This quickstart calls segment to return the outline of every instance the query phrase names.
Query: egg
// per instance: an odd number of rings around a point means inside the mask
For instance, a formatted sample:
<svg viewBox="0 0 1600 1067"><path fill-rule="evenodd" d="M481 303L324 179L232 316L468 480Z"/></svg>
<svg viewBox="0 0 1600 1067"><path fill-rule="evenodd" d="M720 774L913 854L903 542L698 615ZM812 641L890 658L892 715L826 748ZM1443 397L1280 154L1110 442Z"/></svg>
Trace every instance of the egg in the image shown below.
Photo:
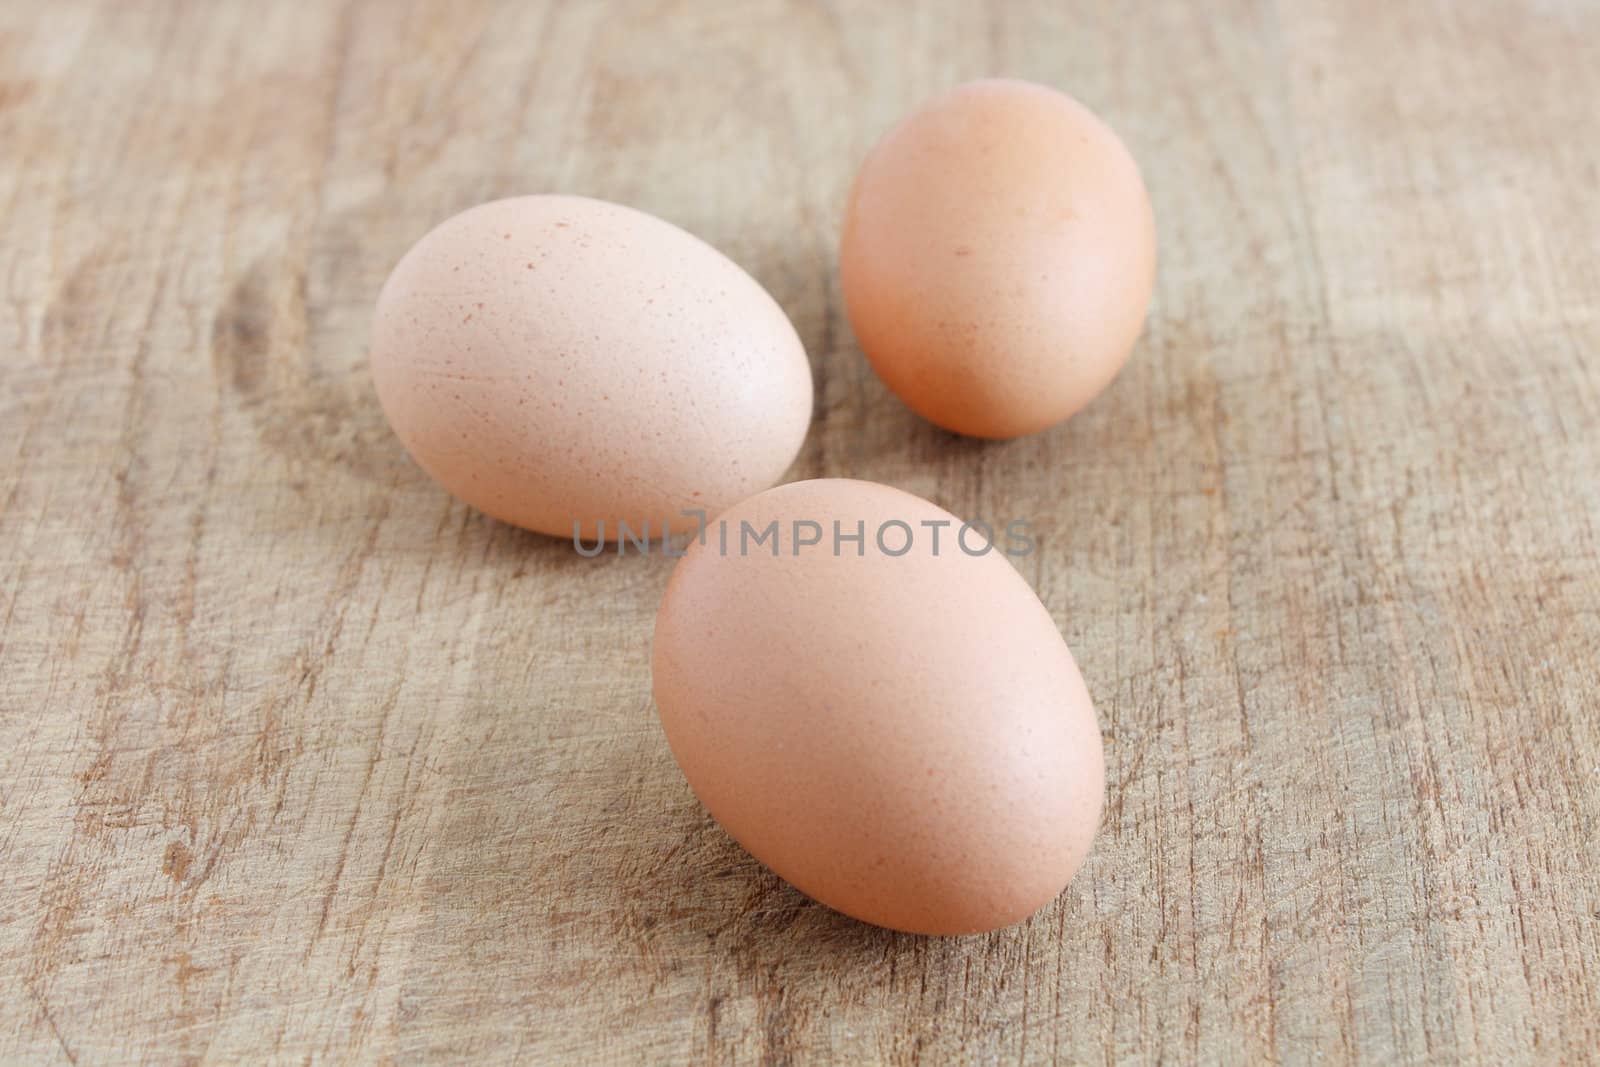
<svg viewBox="0 0 1600 1067"><path fill-rule="evenodd" d="M1009 559L1038 544L1016 521L968 524L920 497L868 481L824 479L782 485L747 498L707 525L675 567L656 620L652 652L653 692L668 744L694 792L717 822L749 852L804 894L868 923L921 934L962 934L992 930L1024 919L1060 894L1086 857L1100 817L1105 784L1102 742L1090 694L1052 618Z"/></svg>
<svg viewBox="0 0 1600 1067"><path fill-rule="evenodd" d="M369 352L380 403L399 438L423 469L458 498L498 519L544 533L577 538L657 537L698 523L683 512L719 510L779 479L802 445L812 410L812 379L802 343L782 309L756 281L716 249L666 221L621 205L576 196L534 195L496 201L465 210L432 230L404 255L381 290Z"/></svg>
<svg viewBox="0 0 1600 1067"><path fill-rule="evenodd" d="M863 163L849 196L840 249L840 285L856 338L878 375L911 409L950 431L985 438L1010 438L1044 429L1076 413L1114 379L1142 330L1154 283L1155 235L1151 205L1137 165L1116 134L1081 104L1054 89L1021 81L996 79L968 83L929 103L886 134Z"/></svg>

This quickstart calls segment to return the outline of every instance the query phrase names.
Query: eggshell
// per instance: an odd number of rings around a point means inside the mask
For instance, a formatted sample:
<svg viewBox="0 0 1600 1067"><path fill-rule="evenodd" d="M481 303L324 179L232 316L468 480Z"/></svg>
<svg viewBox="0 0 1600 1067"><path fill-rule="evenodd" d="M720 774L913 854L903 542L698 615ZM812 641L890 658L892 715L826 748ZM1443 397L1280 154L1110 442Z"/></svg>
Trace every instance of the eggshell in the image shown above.
<svg viewBox="0 0 1600 1067"><path fill-rule="evenodd" d="M422 238L397 264L378 300L370 357L382 406L397 434L420 465L458 498L506 522L560 536L597 535L616 540L619 519L658 538L665 523L681 530L696 523L680 514L685 509L718 510L780 478L802 444L812 409L812 381L802 344L782 310L757 282L714 248L665 221L623 206L582 197L539 195L490 202L453 216Z"/></svg>
<svg viewBox="0 0 1600 1067"><path fill-rule="evenodd" d="M1007 538L983 555L970 555L959 546L960 519L914 495L870 482L830 479L786 484L742 501L715 522L675 568L657 618L653 651L653 690L668 742L695 793L718 822L755 857L814 899L869 923L922 934L959 934L991 930L1022 920L1058 895L1080 867L1099 823L1104 789L1103 751L1096 716L1078 669L1050 615L1004 554ZM759 536L776 519L778 543L744 544L743 523ZM848 538L862 522L864 546L834 539L834 521ZM823 542L802 547L816 530L794 523L817 523ZM965 543L979 551L985 540L975 527ZM944 522L936 552L930 523Z"/></svg>
<svg viewBox="0 0 1600 1067"><path fill-rule="evenodd" d="M1122 366L1142 329L1154 282L1155 238L1152 210L1137 165L1114 133L1082 105L1054 89L1020 81L988 80L966 84L926 105L888 133L867 157L852 188L840 245L841 286L855 335L879 376L909 407L946 429L978 437L1007 438L1041 430L1077 412L1107 385Z"/></svg>

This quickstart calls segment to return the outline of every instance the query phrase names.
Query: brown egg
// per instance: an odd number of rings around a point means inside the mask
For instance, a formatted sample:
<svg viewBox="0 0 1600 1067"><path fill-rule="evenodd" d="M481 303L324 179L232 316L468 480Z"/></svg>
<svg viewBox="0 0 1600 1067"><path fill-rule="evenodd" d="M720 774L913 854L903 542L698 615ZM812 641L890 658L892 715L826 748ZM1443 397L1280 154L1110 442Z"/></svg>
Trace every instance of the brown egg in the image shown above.
<svg viewBox="0 0 1600 1067"><path fill-rule="evenodd" d="M807 431L812 408L812 380L803 347L785 314L756 281L712 247L665 221L620 205L573 196L529 196L486 203L463 212L430 231L400 261L381 292L373 330L371 360L381 403L398 436L423 468L458 498L502 520L557 536L617 537L619 520L630 535L659 537L665 525L694 526L680 515L686 509L718 510L778 480L793 459Z"/></svg>
<svg viewBox="0 0 1600 1067"><path fill-rule="evenodd" d="M975 437L1008 438L1044 429L1075 413L1104 388L1123 365L1143 326L1153 286L1155 238L1151 207L1137 165L1114 133L1082 105L1055 90L1026 82L990 79L966 84L931 102L890 131L868 156L852 188L839 252L842 290L858 341L880 377L911 408L942 427Z"/></svg>
<svg viewBox="0 0 1600 1067"><path fill-rule="evenodd" d="M720 824L759 860L814 899L867 922L921 934L959 934L991 930L1022 920L1056 897L1081 865L1097 828L1104 790L1103 751L1096 716L1078 670L1050 615L1006 557L1033 543L1019 527L987 540L984 531L917 497L876 483L837 479L791 483L752 496L716 519L676 567L657 617L653 653L653 692L669 744L695 793Z"/></svg>

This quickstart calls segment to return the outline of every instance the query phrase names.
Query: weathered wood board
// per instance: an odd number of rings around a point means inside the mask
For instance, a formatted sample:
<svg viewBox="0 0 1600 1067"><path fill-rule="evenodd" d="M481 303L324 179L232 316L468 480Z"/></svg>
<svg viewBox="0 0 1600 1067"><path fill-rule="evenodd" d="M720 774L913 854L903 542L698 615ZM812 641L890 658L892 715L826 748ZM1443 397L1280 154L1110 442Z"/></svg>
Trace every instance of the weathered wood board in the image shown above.
<svg viewBox="0 0 1600 1067"><path fill-rule="evenodd" d="M819 1063L1580 1060L1600 1044L1600 6L1582 2L867 3L187 3L11 1L0 12L0 1058L23 1061L442 1060ZM649 702L648 632L671 559L591 560L456 505L408 460L379 413L364 360L370 309L389 266L432 223L477 201L530 190L584 192L653 211L714 242L758 277L791 314L815 362L818 416L793 476L848 475L901 485L964 515L1027 515L1042 543L1028 574L1076 652L1102 716L1112 785L1099 844L1069 892L1024 926L974 939L928 940L866 928L806 901L742 854L700 810L669 756ZM1085 413L1050 433L998 446L956 439L915 419L869 373L842 314L834 267L838 223L852 170L878 133L923 98L958 81L997 72L1051 82L1084 99L1121 132L1143 164L1159 219L1162 261L1150 327L1126 373Z"/></svg>

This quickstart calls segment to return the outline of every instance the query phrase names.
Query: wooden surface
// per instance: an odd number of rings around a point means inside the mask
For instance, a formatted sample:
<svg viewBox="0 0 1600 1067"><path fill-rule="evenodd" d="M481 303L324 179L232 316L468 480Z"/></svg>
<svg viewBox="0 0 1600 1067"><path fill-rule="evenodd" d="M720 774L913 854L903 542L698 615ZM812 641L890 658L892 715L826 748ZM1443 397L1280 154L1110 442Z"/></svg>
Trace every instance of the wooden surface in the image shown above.
<svg viewBox="0 0 1600 1067"><path fill-rule="evenodd" d="M36 3L0 8L0 641L0 1057L30 1061L334 1059L821 1063L1578 1060L1600 1045L1600 168L1600 9L1593 4L1389 0L1214 4L960 3ZM814 360L819 410L794 476L850 475L907 487L967 516L1030 516L1043 545L1027 573L1078 655L1103 720L1111 786L1099 844L1069 892L1023 926L980 938L935 941L873 930L805 901L740 852L700 810L668 754L648 697L648 632L670 559L592 561L455 505L411 464L381 418L363 359L370 309L390 265L432 223L487 197L558 189L626 201L702 234L752 271L790 312ZM837 227L852 168L891 120L946 85L997 72L1067 87L1111 121L1143 164L1159 220L1162 257L1151 327L1110 391L1066 427L1002 446L958 440L916 420L868 372L841 311L834 269Z"/></svg>

